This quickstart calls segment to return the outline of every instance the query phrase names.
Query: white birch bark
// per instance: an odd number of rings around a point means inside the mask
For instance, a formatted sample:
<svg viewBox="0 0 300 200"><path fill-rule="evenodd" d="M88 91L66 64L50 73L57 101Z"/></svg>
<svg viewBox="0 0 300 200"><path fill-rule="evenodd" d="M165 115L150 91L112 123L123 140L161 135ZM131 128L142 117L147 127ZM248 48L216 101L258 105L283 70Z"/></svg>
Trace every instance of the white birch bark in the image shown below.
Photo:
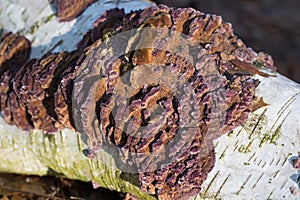
<svg viewBox="0 0 300 200"><path fill-rule="evenodd" d="M258 199L300 199L300 184L296 182L300 172L293 168L291 164L292 157L298 155L300 151L300 85L277 73L277 77L264 78L257 76L262 82L257 89L257 96L262 97L270 105L259 109L251 115L245 124L237 128L231 133L215 140L216 154L216 164L203 185L202 192L195 199ZM143 199L154 199L139 190L137 185L132 184L134 178L127 174L127 178L132 181L126 181L120 171L114 167L113 159L106 152L101 152L97 160L91 160L82 155L81 151L87 147L81 142L79 134L68 130L64 130L54 135L45 135L39 131L25 132L15 127L8 125L0 118L0 171L25 174L45 175L51 171L62 174L69 178L97 182L102 186L114 190L131 193ZM53 51L72 50L85 32L91 27L94 20L107 9L114 7L115 3L99 1L91 6L79 17L71 22L63 23L58 22L46 0L7 0L0 3L0 27L14 32L18 31L26 35L33 43L32 57L39 57L60 41L63 41ZM119 7L124 7L126 11L137 9L150 5L148 1L137 0L123 3L119 3ZM298 195L293 195L290 191L291 186L298 190Z"/></svg>

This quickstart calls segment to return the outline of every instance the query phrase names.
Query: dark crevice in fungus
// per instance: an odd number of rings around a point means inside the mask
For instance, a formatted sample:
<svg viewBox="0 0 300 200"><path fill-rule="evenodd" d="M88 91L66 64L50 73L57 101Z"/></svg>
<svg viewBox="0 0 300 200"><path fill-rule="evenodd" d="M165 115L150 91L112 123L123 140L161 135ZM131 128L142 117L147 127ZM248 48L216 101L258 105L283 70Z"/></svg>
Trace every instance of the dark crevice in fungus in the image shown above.
<svg viewBox="0 0 300 200"><path fill-rule="evenodd" d="M274 70L272 58L264 53L257 53L245 46L243 42L234 35L230 24L222 21L221 17L202 13L191 8L177 9L161 5L125 14L123 10L115 9L105 12L94 24L94 28L87 32L79 44L77 50L72 52L50 53L39 59L27 61L31 46L24 37L9 33L1 40L0 53L0 77L1 83L0 98L1 114L7 122L26 130L40 129L50 133L66 127L81 132L83 141L90 147L84 154L95 158L95 151L100 148L112 154L120 169L133 170L139 174L140 186L143 191L157 195L159 199L187 199L200 192L201 186L214 165L215 159L213 140L242 124L256 105L255 89L260 82L251 76L255 74L269 76L255 68L257 63Z"/></svg>

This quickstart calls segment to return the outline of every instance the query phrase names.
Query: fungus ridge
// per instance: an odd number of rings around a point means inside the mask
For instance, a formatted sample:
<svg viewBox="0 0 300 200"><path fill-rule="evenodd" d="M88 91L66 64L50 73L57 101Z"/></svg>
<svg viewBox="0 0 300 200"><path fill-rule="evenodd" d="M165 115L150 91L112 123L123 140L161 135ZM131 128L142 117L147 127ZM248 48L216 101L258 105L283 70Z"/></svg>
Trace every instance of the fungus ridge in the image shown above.
<svg viewBox="0 0 300 200"><path fill-rule="evenodd" d="M252 110L256 97L254 92L260 81L253 78L253 74L266 75L245 66L258 62L271 69L275 70L271 57L263 53L256 53L235 36L230 24L222 21L221 17L202 13L190 8L176 9L161 5L132 12L126 15L124 11L116 9L105 12L95 23L93 29L86 33L76 50L72 52L50 53L39 59L28 60L29 45L26 39L21 36L13 35L4 37L0 47L0 79L1 83L0 98L1 114L7 122L26 130L37 129L52 132L65 128L74 129L82 134L82 138L89 147L90 155L101 148L113 155L121 170L137 170L142 190L150 194L156 194L159 199L187 199L199 193L202 185L215 163L213 139L227 133L244 122ZM26 58L15 59L4 54L9 50L13 56L25 51ZM17 60L8 65L6 60ZM8 48L8 43L15 44ZM119 38L114 42L114 37Z"/></svg>

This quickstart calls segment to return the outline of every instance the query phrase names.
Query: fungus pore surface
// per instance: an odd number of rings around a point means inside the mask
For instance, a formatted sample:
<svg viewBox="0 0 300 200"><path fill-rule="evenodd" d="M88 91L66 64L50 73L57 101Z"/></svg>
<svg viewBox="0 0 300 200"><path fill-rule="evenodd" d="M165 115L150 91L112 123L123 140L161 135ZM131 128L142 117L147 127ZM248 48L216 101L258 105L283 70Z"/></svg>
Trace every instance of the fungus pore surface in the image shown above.
<svg viewBox="0 0 300 200"><path fill-rule="evenodd" d="M27 60L30 52L30 45L26 38L10 33L3 37L0 48L0 75L1 87L0 91L1 113L6 121L26 130L37 129L52 132L65 128L74 129L82 134L82 138L89 147L87 151L89 156L93 156L95 151L102 149L112 154L120 170L139 174L140 186L143 191L157 195L159 199L187 199L199 193L202 185L215 162L213 140L240 125L247 119L249 113L254 110L256 100L255 89L260 82L253 78L254 73L268 77L255 66L263 66L275 71L272 59L269 55L255 52L234 35L230 23L223 22L221 17L214 15L208 15L190 8L170 8L162 4L126 14L123 10L115 9L105 12L94 24L94 28L87 32L74 52L49 53L38 59Z"/></svg>

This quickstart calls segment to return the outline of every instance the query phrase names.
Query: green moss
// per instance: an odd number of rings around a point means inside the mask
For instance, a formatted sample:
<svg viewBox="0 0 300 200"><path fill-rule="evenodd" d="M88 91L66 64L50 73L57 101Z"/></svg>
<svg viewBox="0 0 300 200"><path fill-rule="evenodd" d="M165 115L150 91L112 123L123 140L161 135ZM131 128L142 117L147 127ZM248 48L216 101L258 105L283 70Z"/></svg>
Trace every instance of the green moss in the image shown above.
<svg viewBox="0 0 300 200"><path fill-rule="evenodd" d="M90 159L84 156L80 150L82 147L83 149L85 145L78 139L78 134L74 140L80 144L67 144L70 142L68 138L65 133L62 132L57 134L51 135L44 135L44 144L46 142L49 149L43 153L44 163L47 163L47 166L52 169L58 173L61 173L68 177L85 181L90 181L92 180L98 183L103 187L125 193L129 192L133 194L140 199L151 200L156 198L141 191L138 186L122 179L121 172L115 166L111 166L102 161L107 159L109 163L114 163L108 159L112 159L111 156L104 152L100 152L98 157L102 159ZM69 160L70 156L76 158L71 164Z"/></svg>
<svg viewBox="0 0 300 200"><path fill-rule="evenodd" d="M250 114L248 119L247 120L242 126L245 131L249 134L248 139L251 140L256 138L261 139L267 123L267 117L265 116L266 108L262 113L256 114L257 113L252 113Z"/></svg>
<svg viewBox="0 0 300 200"><path fill-rule="evenodd" d="M260 141L259 147L263 147L261 146L265 143L268 143L276 145L277 144L277 140L280 138L281 134L281 129L282 125L279 125L273 133L268 132L264 134L261 140Z"/></svg>
<svg viewBox="0 0 300 200"><path fill-rule="evenodd" d="M250 148L252 144L253 141L250 141L248 145L245 145L243 144L239 147L238 152L243 153L247 153L251 152Z"/></svg>
<svg viewBox="0 0 300 200"><path fill-rule="evenodd" d="M34 34L38 29L40 25L39 26L39 22L35 22L32 26L29 27L28 31L25 31L31 34Z"/></svg>
<svg viewBox="0 0 300 200"><path fill-rule="evenodd" d="M267 119L265 115L266 109L261 113L257 114L253 113L251 113L248 119L242 126L243 128L249 135L248 139L250 140L254 140L258 139L260 141L259 143L259 147L262 147L263 144L268 143L276 145L279 138L280 138L281 134L281 129L283 121L278 127L277 127L275 131L269 130L266 127L267 123L268 123ZM248 152L247 149L250 149L244 146L240 148L239 152Z"/></svg>
<svg viewBox="0 0 300 200"><path fill-rule="evenodd" d="M41 20L42 23L47 23L55 18L56 15L54 13L46 17L43 17Z"/></svg>
<svg viewBox="0 0 300 200"><path fill-rule="evenodd" d="M106 31L103 35L103 37L102 37L104 42L106 43L104 44L108 44L110 41L110 37L114 35L115 35L116 32L113 30L107 30L109 29L105 30Z"/></svg>
<svg viewBox="0 0 300 200"><path fill-rule="evenodd" d="M38 21L37 21L28 28L26 29L22 29L17 32L22 35L29 34L33 34L39 29L41 25L45 24L51 21L55 18L55 14L50 14L52 15L46 16L42 18Z"/></svg>
<svg viewBox="0 0 300 200"><path fill-rule="evenodd" d="M220 155L219 159L221 159L225 157L225 152L224 152Z"/></svg>
<svg viewBox="0 0 300 200"><path fill-rule="evenodd" d="M253 65L259 68L260 68L264 67L264 63L260 61L257 60L253 62Z"/></svg>
<svg viewBox="0 0 300 200"><path fill-rule="evenodd" d="M232 137L234 135L234 131L230 131L227 135L229 136L227 137Z"/></svg>
<svg viewBox="0 0 300 200"><path fill-rule="evenodd" d="M263 144L268 142L270 140L270 136L267 132L262 138L260 141L259 147L262 147Z"/></svg>
<svg viewBox="0 0 300 200"><path fill-rule="evenodd" d="M276 141L280 138L281 134L281 129L282 125L279 125L271 136L270 139L270 143L276 144Z"/></svg>
<svg viewBox="0 0 300 200"><path fill-rule="evenodd" d="M1 162L2 171L8 171L14 173L23 173L35 175L46 175L50 173L59 176L64 176L73 179L85 181L94 181L98 183L103 187L125 193L131 193L140 199L153 200L156 198L139 190L139 184L138 177L133 175L127 174L125 179L123 173L115 167L112 157L108 154L104 152L100 152L98 156L99 159L90 159L84 156L81 150L87 146L80 140L80 136L74 132L70 131L64 131L49 135L36 130L27 134L11 132L7 133L1 143L0 153L1 153ZM5 154L6 150L5 146L12 149L9 154ZM106 160L110 161L111 165L107 164ZM6 134L2 132L1 134Z"/></svg>
<svg viewBox="0 0 300 200"><path fill-rule="evenodd" d="M221 198L216 197L215 194L202 194L201 192L200 197L201 198L194 197L196 198L192 198L192 200L200 199L203 200L221 200Z"/></svg>
<svg viewBox="0 0 300 200"><path fill-rule="evenodd" d="M246 153L246 146L245 145L241 145L238 150L240 153Z"/></svg>

